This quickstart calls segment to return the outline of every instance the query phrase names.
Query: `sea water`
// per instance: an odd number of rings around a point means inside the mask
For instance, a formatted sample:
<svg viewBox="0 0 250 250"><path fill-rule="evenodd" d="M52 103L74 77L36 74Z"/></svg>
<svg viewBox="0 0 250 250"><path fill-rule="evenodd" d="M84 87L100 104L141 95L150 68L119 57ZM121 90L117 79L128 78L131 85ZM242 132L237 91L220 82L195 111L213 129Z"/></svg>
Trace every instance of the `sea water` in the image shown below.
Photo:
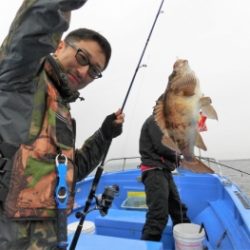
<svg viewBox="0 0 250 250"><path fill-rule="evenodd" d="M223 164L224 164L229 167L227 167L221 166L221 174L229 178L230 180L238 185L242 191L246 193L249 198L250 198L250 159L238 159L236 160L224 160L218 161ZM238 171L234 170L229 168L230 167L234 168L238 170L240 171ZM218 170L215 169L217 173ZM244 172L246 173L241 173Z"/></svg>

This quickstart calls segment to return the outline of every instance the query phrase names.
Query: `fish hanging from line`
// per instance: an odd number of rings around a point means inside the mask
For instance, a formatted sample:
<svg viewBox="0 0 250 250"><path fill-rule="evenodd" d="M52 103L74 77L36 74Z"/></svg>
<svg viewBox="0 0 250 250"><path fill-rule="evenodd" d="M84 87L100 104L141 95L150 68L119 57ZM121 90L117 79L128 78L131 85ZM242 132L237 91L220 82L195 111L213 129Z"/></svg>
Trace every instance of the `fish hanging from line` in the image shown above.
<svg viewBox="0 0 250 250"><path fill-rule="evenodd" d="M217 114L211 103L212 102L210 97L203 96L200 87L199 81L194 72L189 65L188 60L178 59L173 66L173 71L170 76L166 90L158 100L154 108L154 114L155 120L163 133L162 144L182 155L185 159L181 161L181 165L195 172L206 173L213 173L214 171L194 156L194 148L195 146L203 150L207 150L206 146L199 132L198 125L200 114L200 112L208 118L218 120Z"/></svg>

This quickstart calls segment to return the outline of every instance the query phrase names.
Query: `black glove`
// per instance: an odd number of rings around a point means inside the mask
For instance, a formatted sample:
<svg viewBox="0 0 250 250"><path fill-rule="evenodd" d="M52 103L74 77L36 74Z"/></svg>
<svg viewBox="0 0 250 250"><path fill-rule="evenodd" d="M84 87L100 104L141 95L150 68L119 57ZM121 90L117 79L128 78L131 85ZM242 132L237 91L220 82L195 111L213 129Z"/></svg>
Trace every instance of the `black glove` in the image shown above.
<svg viewBox="0 0 250 250"><path fill-rule="evenodd" d="M118 136L122 133L122 124L116 124L115 121L116 117L115 113L112 114L107 116L103 122L101 127L101 131L104 137L108 140L112 140L112 138L114 138Z"/></svg>
<svg viewBox="0 0 250 250"><path fill-rule="evenodd" d="M88 0L64 0L60 2L59 5L60 10L65 11L69 11L77 9L84 5L87 1Z"/></svg>

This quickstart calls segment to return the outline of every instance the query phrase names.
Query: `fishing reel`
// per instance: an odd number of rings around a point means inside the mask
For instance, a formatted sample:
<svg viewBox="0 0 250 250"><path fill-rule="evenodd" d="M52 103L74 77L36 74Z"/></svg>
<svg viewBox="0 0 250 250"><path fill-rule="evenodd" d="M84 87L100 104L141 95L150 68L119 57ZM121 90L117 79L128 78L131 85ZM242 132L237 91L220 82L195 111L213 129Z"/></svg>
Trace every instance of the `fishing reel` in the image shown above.
<svg viewBox="0 0 250 250"><path fill-rule="evenodd" d="M95 196L96 200L96 204L97 204L96 208L99 210L101 215L103 216L107 215L108 211L108 210L112 205L112 203L114 199L114 197L118 195L119 191L119 186L115 184L110 186L105 187L105 189L103 193L99 196Z"/></svg>

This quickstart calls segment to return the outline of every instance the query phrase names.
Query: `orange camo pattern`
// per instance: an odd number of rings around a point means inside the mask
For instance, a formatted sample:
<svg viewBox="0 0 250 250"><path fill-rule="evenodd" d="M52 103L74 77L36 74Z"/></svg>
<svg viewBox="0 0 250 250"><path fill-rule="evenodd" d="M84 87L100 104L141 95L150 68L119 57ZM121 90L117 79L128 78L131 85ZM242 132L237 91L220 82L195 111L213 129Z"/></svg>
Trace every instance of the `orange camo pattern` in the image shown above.
<svg viewBox="0 0 250 250"><path fill-rule="evenodd" d="M63 154L67 156L68 159L73 159L73 148L70 148L59 143L56 137L56 113L58 113L62 116L71 124L71 119L69 111L63 106L62 108L58 103L58 95L56 89L50 84L48 84L48 88L47 109L40 134L31 145L21 145L15 156L10 186L10 190L7 196L5 204L5 210L8 217L20 218L21 217L42 217L55 217L56 205L54 197L54 192L56 183L55 160L57 153L57 147L60 146ZM73 185L74 167L70 160L68 160L68 165L67 180L70 196L68 202L68 210L70 211L73 206Z"/></svg>

